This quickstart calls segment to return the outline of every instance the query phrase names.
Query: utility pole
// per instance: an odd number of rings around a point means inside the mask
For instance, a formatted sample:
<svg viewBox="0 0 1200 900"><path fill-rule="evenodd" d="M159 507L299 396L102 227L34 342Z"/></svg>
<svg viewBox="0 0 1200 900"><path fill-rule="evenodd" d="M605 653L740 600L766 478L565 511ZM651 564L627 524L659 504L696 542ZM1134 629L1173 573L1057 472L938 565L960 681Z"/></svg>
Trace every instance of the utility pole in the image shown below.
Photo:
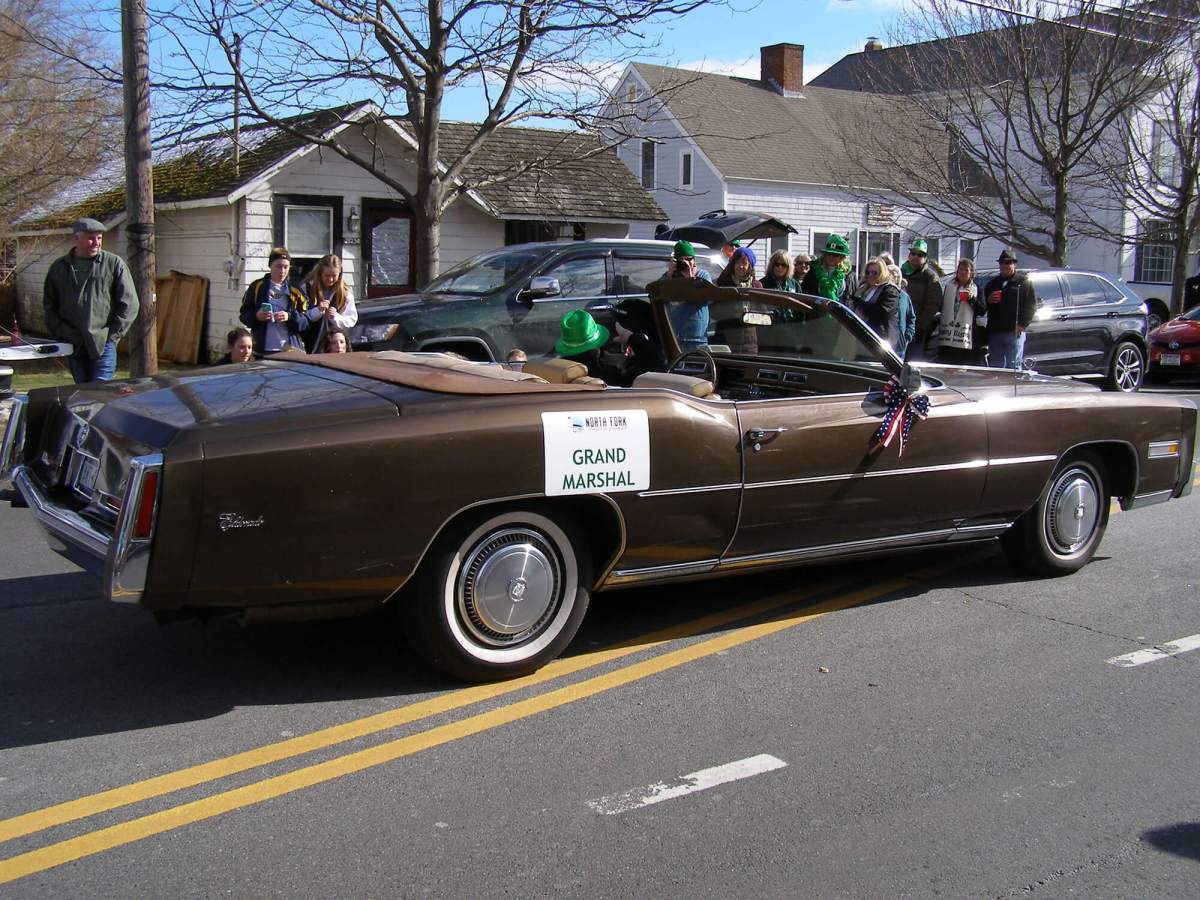
<svg viewBox="0 0 1200 900"><path fill-rule="evenodd" d="M148 67L148 42L146 0L121 0L123 64L126 190L126 232L128 261L139 301L139 314L131 333L130 370L133 377L152 375L158 370L156 334L154 215Z"/></svg>

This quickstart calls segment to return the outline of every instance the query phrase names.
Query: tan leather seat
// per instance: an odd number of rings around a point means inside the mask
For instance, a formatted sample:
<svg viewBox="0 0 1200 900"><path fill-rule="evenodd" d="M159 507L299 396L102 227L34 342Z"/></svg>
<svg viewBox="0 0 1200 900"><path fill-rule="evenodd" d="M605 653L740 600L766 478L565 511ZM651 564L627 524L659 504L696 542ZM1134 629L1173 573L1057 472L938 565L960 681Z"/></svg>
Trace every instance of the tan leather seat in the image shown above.
<svg viewBox="0 0 1200 900"><path fill-rule="evenodd" d="M562 384L605 384L602 380L588 375L587 366L578 361L559 358L541 360L531 360L524 365L523 369L525 373L536 375L551 383Z"/></svg>
<svg viewBox="0 0 1200 900"><path fill-rule="evenodd" d="M714 386L711 381L681 374L669 373L648 372L637 376L631 386L635 388L663 388L678 391L694 397L710 399L721 399L714 392Z"/></svg>

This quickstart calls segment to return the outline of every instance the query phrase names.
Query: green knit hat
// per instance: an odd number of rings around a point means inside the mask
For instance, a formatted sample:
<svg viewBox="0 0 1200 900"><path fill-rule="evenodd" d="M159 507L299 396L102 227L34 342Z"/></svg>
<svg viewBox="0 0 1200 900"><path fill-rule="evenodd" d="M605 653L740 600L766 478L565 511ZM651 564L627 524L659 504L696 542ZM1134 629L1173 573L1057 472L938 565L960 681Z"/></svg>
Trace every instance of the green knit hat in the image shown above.
<svg viewBox="0 0 1200 900"><path fill-rule="evenodd" d="M673 258L678 259L695 259L695 254L694 247L689 241L680 239L675 243L673 251Z"/></svg>
<svg viewBox="0 0 1200 900"><path fill-rule="evenodd" d="M849 252L849 246L846 238L839 234L830 234L822 253L834 254L844 256L848 256Z"/></svg>
<svg viewBox="0 0 1200 900"><path fill-rule="evenodd" d="M609 331L603 326L598 324L587 310L579 309L565 314L561 321L561 335L555 346L555 351L562 356L573 356L601 346L609 340Z"/></svg>

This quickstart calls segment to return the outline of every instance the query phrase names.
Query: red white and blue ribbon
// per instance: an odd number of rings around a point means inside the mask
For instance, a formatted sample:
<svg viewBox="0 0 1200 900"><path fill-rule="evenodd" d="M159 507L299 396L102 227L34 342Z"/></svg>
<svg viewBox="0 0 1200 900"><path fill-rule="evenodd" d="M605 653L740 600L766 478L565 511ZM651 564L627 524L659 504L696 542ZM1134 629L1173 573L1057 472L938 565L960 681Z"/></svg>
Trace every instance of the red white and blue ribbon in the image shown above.
<svg viewBox="0 0 1200 900"><path fill-rule="evenodd" d="M914 394L907 390L897 377L892 376L883 389L883 399L887 409L881 424L872 437L871 446L872 451L880 447L888 448L898 436L898 457L903 455L907 440L914 418L926 419L928 414L929 404L928 397L923 394Z"/></svg>

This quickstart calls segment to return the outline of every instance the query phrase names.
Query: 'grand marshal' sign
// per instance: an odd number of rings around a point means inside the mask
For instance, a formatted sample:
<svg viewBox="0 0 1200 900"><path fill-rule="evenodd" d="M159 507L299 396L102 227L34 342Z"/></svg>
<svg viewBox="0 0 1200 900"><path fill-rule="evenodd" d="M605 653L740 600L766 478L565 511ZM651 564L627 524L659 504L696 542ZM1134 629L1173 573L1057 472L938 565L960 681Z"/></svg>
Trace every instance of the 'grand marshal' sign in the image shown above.
<svg viewBox="0 0 1200 900"><path fill-rule="evenodd" d="M645 410L607 410L599 411L542 412L545 465L545 494L555 495L643 490L649 488L650 455L648 421Z"/></svg>

